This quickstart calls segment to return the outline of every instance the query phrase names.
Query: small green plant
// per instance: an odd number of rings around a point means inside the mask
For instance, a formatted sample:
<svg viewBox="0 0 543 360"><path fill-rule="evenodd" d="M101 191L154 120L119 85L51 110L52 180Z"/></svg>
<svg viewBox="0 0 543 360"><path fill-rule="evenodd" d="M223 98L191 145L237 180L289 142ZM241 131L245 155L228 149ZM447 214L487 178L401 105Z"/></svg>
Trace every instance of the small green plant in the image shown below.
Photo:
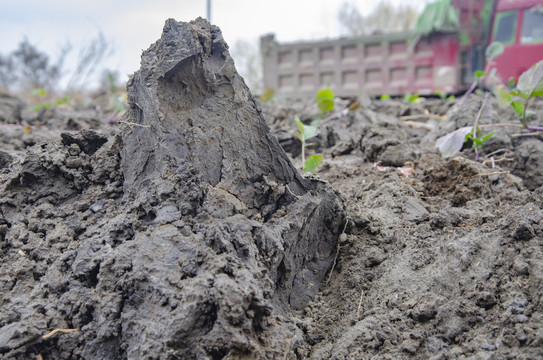
<svg viewBox="0 0 543 360"><path fill-rule="evenodd" d="M496 133L492 132L488 134L481 137L475 137L471 131L466 137L465 140L466 143L472 142L472 147L476 152L476 157L478 160L478 154L479 150L483 147L484 143L492 136ZM475 132L480 133L481 132L479 128L477 128Z"/></svg>
<svg viewBox="0 0 543 360"><path fill-rule="evenodd" d="M531 98L543 96L543 60L541 60L520 76L516 89L510 91L502 85L496 87L493 91L497 99L501 102L511 106L522 125L517 125L530 131L543 131L543 127L539 126L531 126L528 123L535 114L533 111L528 110L528 103ZM487 92L480 110L473 127L465 127L458 129L439 138L435 144L445 158L453 156L460 152L466 142L471 142L475 153L476 160L478 160L480 150L488 139L495 133L493 132L483 136L476 136L480 134L478 123L490 93ZM499 124L503 126L516 126L513 124Z"/></svg>
<svg viewBox="0 0 543 360"><path fill-rule="evenodd" d="M108 76L109 90L110 94L110 98L112 105L112 110L113 110L115 114L119 114L123 112L125 110L125 106L123 101L121 97L117 95L118 91L117 85L116 84L115 77L113 73L108 73L107 76Z"/></svg>
<svg viewBox="0 0 543 360"><path fill-rule="evenodd" d="M267 88L261 96L260 99L263 102L268 102L273 101L275 100L276 90L273 88Z"/></svg>
<svg viewBox="0 0 543 360"><path fill-rule="evenodd" d="M534 65L520 76L516 89L509 90L502 85L496 87L493 91L499 102L510 106L521 123L522 127L531 131L542 131L543 127L534 126L530 126L529 122L535 118L535 112L528 109L529 101L530 99L543 96L543 60Z"/></svg>
<svg viewBox="0 0 543 360"><path fill-rule="evenodd" d="M474 137L472 133L468 133L466 137L466 142L470 141L474 144L472 144L472 148L477 150L481 149L483 145L491 136L495 134L496 133L492 132L480 138L476 137ZM480 131L481 130L477 131L480 132Z"/></svg>
<svg viewBox="0 0 543 360"><path fill-rule="evenodd" d="M446 99L451 101L455 99L455 96L451 94L452 95L447 96L447 93L443 91L439 90L435 90L434 93L436 95L442 100L444 100Z"/></svg>
<svg viewBox="0 0 543 360"><path fill-rule="evenodd" d="M528 122L535 113L528 110L528 103L531 98L539 97L543 97L543 60L541 60L521 75L517 84L516 90L511 91L510 94L512 96L511 103L524 128L537 131L541 131L539 128L529 127Z"/></svg>
<svg viewBox="0 0 543 360"><path fill-rule="evenodd" d="M406 93L403 99L405 103L412 103L416 102L419 97L420 97L419 94L416 94Z"/></svg>
<svg viewBox="0 0 543 360"><path fill-rule="evenodd" d="M488 99L489 93L486 93L483 103L472 127L463 127L445 135L439 138L436 143L436 147L440 150L441 154L445 158L451 157L459 153L464 146L465 143L471 143L471 147L475 150L475 160L478 161L480 152L480 150L489 138L495 134L491 133L480 137L481 131L478 125Z"/></svg>
<svg viewBox="0 0 543 360"><path fill-rule="evenodd" d="M460 101L462 104L468 96L475 91L477 85L482 83L485 78L493 78L497 70L494 68L488 72L494 63L494 60L504 52L504 45L499 42L494 42L489 45L485 51L485 55L487 60L487 64L484 70L476 70L473 75L474 75L474 80L469 88L463 96Z"/></svg>
<svg viewBox="0 0 543 360"><path fill-rule="evenodd" d="M317 93L316 98L317 104L319 109L323 115L333 110L334 106L334 99L335 95L330 89L326 88L321 90Z"/></svg>
<svg viewBox="0 0 543 360"><path fill-rule="evenodd" d="M381 94L380 101L384 101L392 99L391 98L391 96L387 94L383 94L382 96Z"/></svg>
<svg viewBox="0 0 543 360"><path fill-rule="evenodd" d="M302 155L303 171L316 173L316 168L323 162L323 156L316 154L305 159L305 148L311 145L306 142L309 139L317 135L318 131L317 126L323 125L331 120L338 119L359 108L361 105L360 101L356 101L343 110L334 113L323 119L316 119L311 121L310 125L304 125L296 115L295 119L298 129L295 133L295 136L302 142ZM334 109L334 102L335 94L329 89L321 89L316 96L316 102L323 117L329 113Z"/></svg>
<svg viewBox="0 0 543 360"><path fill-rule="evenodd" d="M323 159L323 155L314 155L310 156L306 161L305 158L305 149L308 145L307 140L317 135L318 131L316 127L309 125L304 125L296 115L295 120L299 131L295 132L295 136L300 140L302 145L301 152L303 168L303 172L315 172L316 168L320 165Z"/></svg>
<svg viewBox="0 0 543 360"><path fill-rule="evenodd" d="M480 150L489 138L494 135L494 132L479 137L477 135L481 134L481 130L477 127L474 131L472 126L463 127L445 135L439 138L436 143L436 147L440 150L441 154L445 158L451 157L459 153L465 145L471 143L471 147L476 151L475 157L478 161ZM475 131L476 135L473 135Z"/></svg>
<svg viewBox="0 0 543 360"><path fill-rule="evenodd" d="M38 104L33 106L31 109L34 111L39 111L43 109L48 109L54 106L60 106L66 104L69 100L70 99L66 96L62 97L63 98L58 99L52 104L48 102L42 102ZM47 93L45 89L41 88L37 88L39 89L32 89L31 94L38 98L42 98L46 97Z"/></svg>

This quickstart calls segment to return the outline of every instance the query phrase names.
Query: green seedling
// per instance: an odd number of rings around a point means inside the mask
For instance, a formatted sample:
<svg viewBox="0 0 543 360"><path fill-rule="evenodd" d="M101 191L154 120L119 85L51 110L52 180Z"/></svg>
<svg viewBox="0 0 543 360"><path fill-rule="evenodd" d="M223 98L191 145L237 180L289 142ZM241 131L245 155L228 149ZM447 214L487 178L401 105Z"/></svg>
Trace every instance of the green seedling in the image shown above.
<svg viewBox="0 0 543 360"><path fill-rule="evenodd" d="M436 145L444 158L452 157L460 152L466 142L471 142L472 147L475 151L475 160L478 161L479 157L479 152L484 144L494 133L490 133L481 137L476 136L481 133L478 124L488 100L489 93L486 93L483 103L476 118L473 126L460 128L439 138L436 143Z"/></svg>
<svg viewBox="0 0 543 360"><path fill-rule="evenodd" d="M441 99L444 100L446 99L447 95L446 93L440 90L435 90L434 93L436 95Z"/></svg>
<svg viewBox="0 0 543 360"><path fill-rule="evenodd" d="M516 89L510 91L502 85L495 87L493 92L499 102L500 103L511 107L524 128L531 131L543 131L543 127L535 126L530 126L529 122L535 118L535 112L528 109L529 101L531 98L543 96L543 60L534 65L520 76Z"/></svg>
<svg viewBox="0 0 543 360"><path fill-rule="evenodd" d="M475 91L477 85L481 83L486 78L493 78L497 70L494 67L489 74L489 70L494 63L494 60L504 52L504 45L499 42L494 42L489 45L485 51L485 55L487 60L487 64L484 70L478 70L474 72L474 80L469 88L463 96L459 103L463 103L468 96Z"/></svg>
<svg viewBox="0 0 543 360"><path fill-rule="evenodd" d="M384 101L392 99L391 98L391 96L387 94L383 94L382 96L381 94L380 101Z"/></svg>
<svg viewBox="0 0 543 360"><path fill-rule="evenodd" d="M335 94L329 89L326 88L319 91L316 96L316 99L318 107L321 112L321 114L325 114L328 113L333 110L334 106L334 100Z"/></svg>
<svg viewBox="0 0 543 360"><path fill-rule="evenodd" d="M43 109L47 109L51 108L51 104L47 103L40 103L32 107L32 110L35 111L39 111ZM41 88L37 88L39 89L33 89L31 92L31 94L37 97L42 97L46 95L46 93L45 89Z"/></svg>
<svg viewBox="0 0 543 360"><path fill-rule="evenodd" d="M270 102L275 100L275 98L276 90L273 88L269 88L264 91L265 92L261 95L260 100L263 102Z"/></svg>
<svg viewBox="0 0 543 360"><path fill-rule="evenodd" d="M436 95L442 100L448 99L447 100L451 101L455 99L455 97L456 96L452 95L447 96L447 93L443 91L439 90L435 90L434 93Z"/></svg>
<svg viewBox="0 0 543 360"><path fill-rule="evenodd" d="M36 105L31 108L34 111L39 111L43 109L47 109L52 108L53 104L44 102ZM37 88L39 89L32 89L31 94L39 98L41 97L45 97L47 94L46 90L42 88ZM58 106L56 107L66 104L69 100L70 99L66 96L63 97L55 101L53 105Z"/></svg>
<svg viewBox="0 0 543 360"><path fill-rule="evenodd" d="M511 91L510 95L513 97L520 98L520 100L512 99L511 103L524 128L536 131L541 131L540 127L532 127L528 126L528 122L532 114L535 115L535 113L530 113L528 109L528 103L531 98L539 97L543 96L543 60L541 60L521 75L518 82L516 90ZM520 115L522 112L522 118Z"/></svg>
<svg viewBox="0 0 543 360"><path fill-rule="evenodd" d="M448 158L454 156L460 152L464 146L465 143L471 143L471 147L476 151L476 159L478 159L478 153L488 139L496 133L493 132L481 137L473 136L473 127L469 126L467 127L463 127L445 135L445 136L439 138L436 143L436 147L440 150L443 158ZM479 128L475 132L480 133Z"/></svg>
<svg viewBox="0 0 543 360"><path fill-rule="evenodd" d="M543 60L541 60L520 76L515 90L510 91L502 85L496 87L492 90L499 102L511 106L522 125L521 127L531 131L543 131L543 127L539 126L531 126L527 123L535 116L535 112L528 110L528 103L531 98L543 96ZM466 142L471 142L471 146L475 151L476 161L479 157L479 151L485 143L495 132L490 133L481 137L477 136L480 132L478 125L478 121L482 113L488 99L489 93L487 92L480 110L473 127L464 127L447 134L439 138L435 144L445 158L453 156L460 152ZM491 55L495 57L500 54L499 50L503 50L503 46L496 45L491 51ZM502 126L520 126L512 124L498 124ZM486 76L486 73L479 73L480 76ZM486 127L491 125L480 125Z"/></svg>
<svg viewBox="0 0 543 360"><path fill-rule="evenodd" d="M334 100L335 95L330 89L326 88L319 91L316 95L316 102L321 113L321 117L323 117L333 110L335 105ZM321 119L315 119L311 121L311 126L317 126L319 125L324 121Z"/></svg>
<svg viewBox="0 0 543 360"><path fill-rule="evenodd" d="M471 132L467 134L465 138L465 142L467 143L471 142L472 146L472 147L475 151L475 160L478 161L479 157L479 152L480 150L488 139L496 133L492 132L488 134L481 137L475 137ZM477 130L478 134L480 131L478 128Z"/></svg>
<svg viewBox="0 0 543 360"><path fill-rule="evenodd" d="M303 168L303 171L311 172L315 172L315 169L319 166L323 159L322 155L313 155L308 158L306 162L305 157L305 149L308 145L307 140L317 135L318 131L316 127L309 125L304 125L296 115L295 120L298 127L298 131L294 133L296 137L300 140L302 145L301 152Z"/></svg>
<svg viewBox="0 0 543 360"><path fill-rule="evenodd" d="M319 167L323 160L323 155L318 154L314 154L309 157L306 161L304 165L303 171L305 172L309 172L316 173L316 168Z"/></svg>
<svg viewBox="0 0 543 360"><path fill-rule="evenodd" d="M420 97L419 94L413 94L407 93L406 95L405 93L403 100L407 103L412 103L416 102L416 100Z"/></svg>
<svg viewBox="0 0 543 360"><path fill-rule="evenodd" d="M492 132L480 138L476 137L474 137L472 133L469 133L466 137L465 141L468 142L468 141L472 141L472 148L477 150L482 148L483 144L492 136L496 133Z"/></svg>
<svg viewBox="0 0 543 360"><path fill-rule="evenodd" d="M299 130L295 132L295 136L302 142L302 155L303 171L316 173L316 168L323 162L323 155L313 155L306 159L305 158L305 148L313 144L307 144L307 140L317 135L318 130L317 126L322 125L328 122L345 116L350 112L358 109L361 105L360 101L356 101L344 109L327 116L326 118L313 120L310 125L306 125L301 122L298 117L295 117L295 121ZM316 101L320 111L323 116L331 112L334 108L334 102L335 94L329 89L323 89L318 92L316 96Z"/></svg>
<svg viewBox="0 0 543 360"><path fill-rule="evenodd" d="M486 71L478 70L476 70L473 74L476 81L479 82L486 76Z"/></svg>
<svg viewBox="0 0 543 360"><path fill-rule="evenodd" d="M110 97L112 105L112 109L116 115L124 111L125 109L124 103L121 97L116 95L118 90L115 81L113 74L109 73L108 75L108 79L110 90L109 88L110 93Z"/></svg>
<svg viewBox="0 0 543 360"><path fill-rule="evenodd" d="M453 156L459 153L463 146L467 136L471 134L472 126L460 128L441 137L436 141L436 146L440 151L443 158L448 158Z"/></svg>

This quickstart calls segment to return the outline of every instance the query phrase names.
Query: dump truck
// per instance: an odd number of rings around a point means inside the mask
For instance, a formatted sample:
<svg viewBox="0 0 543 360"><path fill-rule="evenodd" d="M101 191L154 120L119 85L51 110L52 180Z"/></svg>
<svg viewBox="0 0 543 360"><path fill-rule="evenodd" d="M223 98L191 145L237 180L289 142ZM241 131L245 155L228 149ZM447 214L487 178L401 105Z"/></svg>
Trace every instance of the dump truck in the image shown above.
<svg viewBox="0 0 543 360"><path fill-rule="evenodd" d="M408 93L431 95L438 91L451 94L460 93L468 88L473 81L475 71L495 68L495 75L504 83L518 80L518 76L543 57L543 0L441 0L428 4L420 16L413 31L326 40L278 43L272 33L260 38L263 61L263 80L265 89L274 89L279 96L290 97L300 97L313 96L320 88L329 87L339 96L349 97L364 94L375 96L384 95L398 96ZM485 57L485 48L493 42L501 42L504 46L504 53L490 63Z"/></svg>

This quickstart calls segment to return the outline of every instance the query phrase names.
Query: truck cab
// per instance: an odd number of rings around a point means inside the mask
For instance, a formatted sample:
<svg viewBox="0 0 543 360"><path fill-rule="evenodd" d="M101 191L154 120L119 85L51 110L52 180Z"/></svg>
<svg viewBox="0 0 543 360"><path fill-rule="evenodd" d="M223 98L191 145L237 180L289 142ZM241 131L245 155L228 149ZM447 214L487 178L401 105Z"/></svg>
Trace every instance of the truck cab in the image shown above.
<svg viewBox="0 0 543 360"><path fill-rule="evenodd" d="M490 43L495 42L500 42L505 45L503 54L494 59L491 68L496 68L496 72L502 82L506 83L511 79L518 81L519 76L537 62L543 59L543 1L539 0L498 0L495 6L494 14L491 29Z"/></svg>

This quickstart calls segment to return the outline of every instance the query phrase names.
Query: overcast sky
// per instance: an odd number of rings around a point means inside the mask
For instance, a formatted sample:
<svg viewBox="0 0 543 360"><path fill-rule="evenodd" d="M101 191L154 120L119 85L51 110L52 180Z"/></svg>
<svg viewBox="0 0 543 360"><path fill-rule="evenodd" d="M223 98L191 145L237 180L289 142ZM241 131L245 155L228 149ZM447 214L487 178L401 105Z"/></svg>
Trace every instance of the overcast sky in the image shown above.
<svg viewBox="0 0 543 360"><path fill-rule="evenodd" d="M166 18L173 18L179 21L189 21L199 16L206 17L206 0L84 0L0 0L0 54L6 55L16 48L20 41L26 36L30 42L54 58L63 44L69 42L75 47L71 55L76 58L78 46L85 45L101 31L113 45L116 50L107 63L107 67L120 72L123 81L133 72L138 70L141 52L146 49L159 38ZM227 42L231 47L238 39L256 41L259 37L267 33L275 33L278 41L290 41L339 36L339 25L337 19L337 12L343 0L212 0L212 22L220 27ZM350 2L357 5L363 14L369 13L376 2L361 0L351 0ZM418 3L411 0L394 0L395 3Z"/></svg>

